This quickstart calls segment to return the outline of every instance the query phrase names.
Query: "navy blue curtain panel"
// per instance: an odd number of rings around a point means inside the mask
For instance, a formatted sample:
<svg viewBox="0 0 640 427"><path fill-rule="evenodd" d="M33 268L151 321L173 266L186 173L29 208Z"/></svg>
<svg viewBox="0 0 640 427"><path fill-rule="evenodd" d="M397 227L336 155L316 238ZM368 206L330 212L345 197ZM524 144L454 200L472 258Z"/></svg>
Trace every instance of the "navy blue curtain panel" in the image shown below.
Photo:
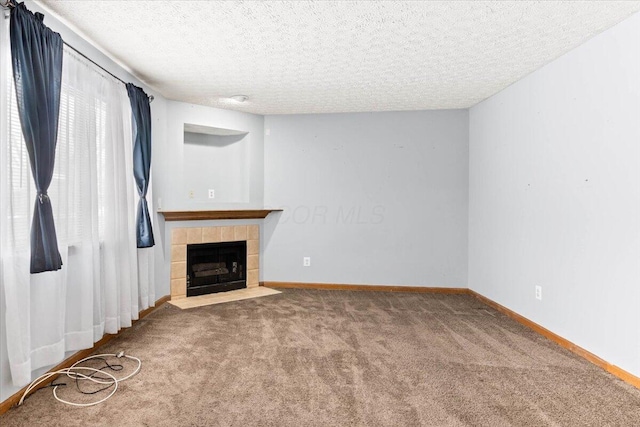
<svg viewBox="0 0 640 427"><path fill-rule="evenodd" d="M62 266L62 260L59 252L51 202L47 193L54 171L60 101L63 49L63 42L61 37L43 24L44 15L38 13L34 15L21 3L12 9L10 23L10 40L13 71L19 116L37 192L30 237L31 245L30 272L35 273L59 270Z"/></svg>
<svg viewBox="0 0 640 427"><path fill-rule="evenodd" d="M138 191L140 198L138 204L136 227L137 229L137 248L143 248L151 247L155 245L148 206L146 198L149 182L151 162L151 124L150 103L149 98L143 89L127 82L126 86L132 110L134 130L134 144L133 157L134 175Z"/></svg>

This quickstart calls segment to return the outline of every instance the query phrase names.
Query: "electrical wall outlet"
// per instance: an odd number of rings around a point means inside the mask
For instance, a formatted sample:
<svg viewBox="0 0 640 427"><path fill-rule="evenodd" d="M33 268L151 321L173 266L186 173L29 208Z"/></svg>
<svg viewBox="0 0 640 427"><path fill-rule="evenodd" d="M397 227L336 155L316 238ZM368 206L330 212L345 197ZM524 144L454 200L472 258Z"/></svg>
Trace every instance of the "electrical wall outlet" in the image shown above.
<svg viewBox="0 0 640 427"><path fill-rule="evenodd" d="M540 286L535 286L535 298L539 300L542 300L542 287Z"/></svg>
<svg viewBox="0 0 640 427"><path fill-rule="evenodd" d="M308 267L311 265L311 258L309 257L303 257L303 266Z"/></svg>
<svg viewBox="0 0 640 427"><path fill-rule="evenodd" d="M211 199L215 198L215 190L213 189L209 189L208 192L208 197Z"/></svg>
<svg viewBox="0 0 640 427"><path fill-rule="evenodd" d="M189 189L188 194L189 199L193 199L195 195L195 194L194 190L190 190Z"/></svg>

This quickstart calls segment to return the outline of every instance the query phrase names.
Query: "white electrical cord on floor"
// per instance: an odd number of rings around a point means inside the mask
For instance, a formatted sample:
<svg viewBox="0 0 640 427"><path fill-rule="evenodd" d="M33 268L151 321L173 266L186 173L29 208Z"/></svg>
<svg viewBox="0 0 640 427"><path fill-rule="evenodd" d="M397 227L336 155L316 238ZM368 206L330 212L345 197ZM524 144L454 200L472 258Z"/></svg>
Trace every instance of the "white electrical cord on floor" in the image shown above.
<svg viewBox="0 0 640 427"><path fill-rule="evenodd" d="M77 403L64 400L58 397L56 391L59 386L57 384L53 389L53 394L56 400L69 405L80 407L86 407L96 405L105 401L115 394L119 383L131 378L139 372L141 367L141 360L137 357L126 355L122 352L115 354L103 354L90 356L74 363L71 367L56 371L46 373L34 380L27 388L18 403L18 406L22 405L29 392L53 376L65 374L71 379L88 380L95 383L109 385L114 385L112 392L109 395L98 401L89 403ZM106 357L126 358L137 361L137 367L131 374L119 379L110 373L103 370L89 367L77 366L79 364L86 361L97 358L104 358ZM94 373L100 373L112 378L108 381L103 379L85 375L79 372L79 370L90 371Z"/></svg>

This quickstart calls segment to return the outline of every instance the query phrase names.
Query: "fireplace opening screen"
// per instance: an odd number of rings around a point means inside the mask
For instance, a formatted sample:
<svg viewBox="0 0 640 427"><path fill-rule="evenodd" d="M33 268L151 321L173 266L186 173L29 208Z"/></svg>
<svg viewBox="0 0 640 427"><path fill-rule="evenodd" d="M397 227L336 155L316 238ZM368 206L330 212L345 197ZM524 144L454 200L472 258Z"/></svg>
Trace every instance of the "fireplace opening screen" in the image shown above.
<svg viewBox="0 0 640 427"><path fill-rule="evenodd" d="M246 241L230 242L187 245L187 275L186 279L187 289L187 297L246 288Z"/></svg>

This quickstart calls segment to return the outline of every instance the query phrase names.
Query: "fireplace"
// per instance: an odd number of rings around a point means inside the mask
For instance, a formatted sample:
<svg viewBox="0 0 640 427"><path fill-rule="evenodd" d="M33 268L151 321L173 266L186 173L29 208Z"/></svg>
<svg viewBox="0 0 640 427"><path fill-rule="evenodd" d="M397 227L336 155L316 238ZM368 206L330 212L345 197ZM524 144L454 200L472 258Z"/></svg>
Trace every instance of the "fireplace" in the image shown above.
<svg viewBox="0 0 640 427"><path fill-rule="evenodd" d="M246 247L246 257L245 261L246 267L246 288L259 287L259 270L260 228L258 224L248 225L218 226L198 227L176 227L171 230L171 266L170 270L171 286L171 299L187 298L187 287L186 283L187 271L187 246L214 243L244 243Z"/></svg>
<svg viewBox="0 0 640 427"><path fill-rule="evenodd" d="M186 265L186 293L187 297L247 288L247 241L242 241L194 244L187 244Z"/></svg>

